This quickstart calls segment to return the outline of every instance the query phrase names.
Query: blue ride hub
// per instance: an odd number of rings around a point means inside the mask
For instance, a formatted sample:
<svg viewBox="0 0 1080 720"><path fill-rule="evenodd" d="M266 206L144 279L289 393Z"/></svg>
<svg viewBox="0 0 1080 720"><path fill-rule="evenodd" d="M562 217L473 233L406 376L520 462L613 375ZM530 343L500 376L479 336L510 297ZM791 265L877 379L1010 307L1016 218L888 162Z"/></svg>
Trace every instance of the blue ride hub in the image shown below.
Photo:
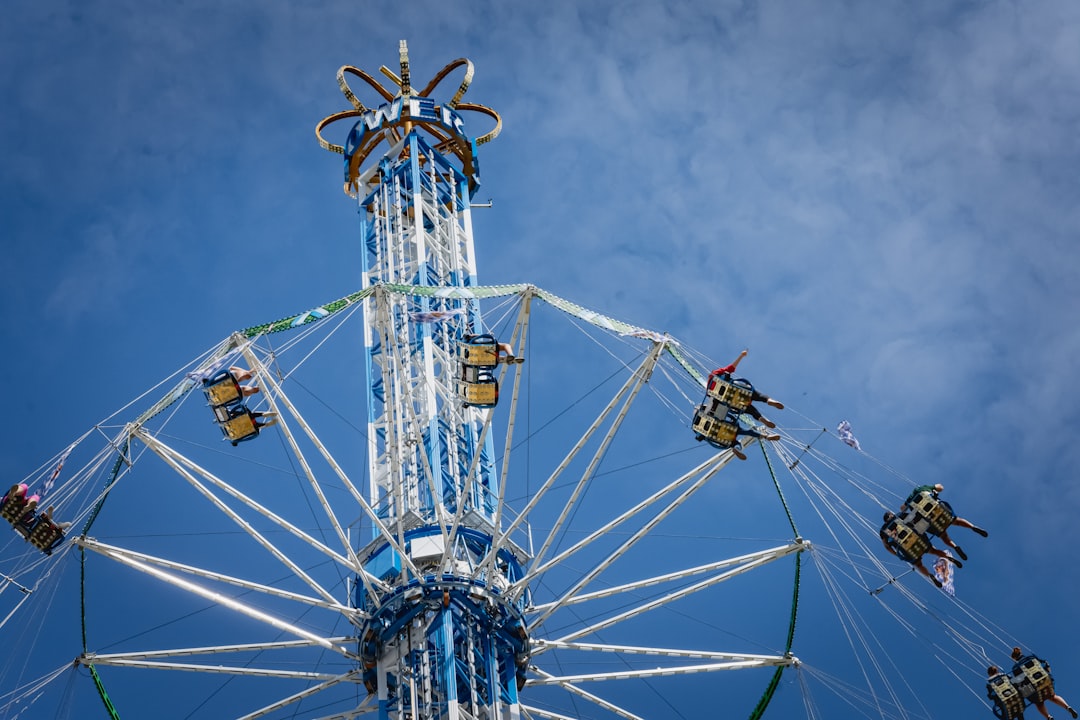
<svg viewBox="0 0 1080 720"><path fill-rule="evenodd" d="M392 588L379 596L371 596L358 578L354 598L355 606L370 615L361 626L358 644L364 687L388 706L400 701L408 705L410 693L399 692L403 674L421 681L437 699L436 704L515 704L525 681L531 649L524 614L528 593L512 600L505 591L525 574L521 562L510 548L499 549L489 578L472 576L488 555L494 539L481 529L459 527L453 551L440 569L443 535L438 525L428 525L405 532L405 550L422 574L403 573L399 554L384 540L374 542L363 556L365 568Z"/></svg>

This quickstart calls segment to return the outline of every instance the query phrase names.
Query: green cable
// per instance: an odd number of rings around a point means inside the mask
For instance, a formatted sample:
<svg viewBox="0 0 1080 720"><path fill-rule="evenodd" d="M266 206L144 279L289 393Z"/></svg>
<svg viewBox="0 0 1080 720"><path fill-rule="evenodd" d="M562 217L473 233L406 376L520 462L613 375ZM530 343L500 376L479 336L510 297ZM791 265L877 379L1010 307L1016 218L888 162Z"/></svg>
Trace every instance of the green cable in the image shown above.
<svg viewBox="0 0 1080 720"><path fill-rule="evenodd" d="M801 569L801 550L796 556L796 565L792 604L787 635L784 650L785 655L789 655L792 647L796 623L799 594ZM750 716L748 720L760 720L777 689L786 664L777 667L765 691ZM763 443L759 443L775 487L781 500L790 525L797 539L800 536L766 450Z"/></svg>
<svg viewBox="0 0 1080 720"><path fill-rule="evenodd" d="M86 554L84 547L80 546L80 616L83 652L83 658L87 652L85 565ZM111 720L120 720L116 709L104 688L102 681L94 666L88 663L86 666L90 672L96 688L103 702ZM126 441L120 451L105 488L112 487L123 466L129 446L129 441ZM93 509L82 531L82 536L85 537L91 526L96 519L108 495L107 489Z"/></svg>
<svg viewBox="0 0 1080 720"><path fill-rule="evenodd" d="M792 530L796 538L800 537L797 529L789 507L787 503L775 473L767 452L763 443L759 442L760 446L772 480L783 505L787 517Z"/></svg>
<svg viewBox="0 0 1080 720"><path fill-rule="evenodd" d="M108 495L108 488L112 486L125 462L130 443L130 436L120 449L117 459L113 467L108 481L105 486L106 491L97 503L91 512L82 530L81 534L84 538L98 515Z"/></svg>
<svg viewBox="0 0 1080 720"><path fill-rule="evenodd" d="M86 666L89 668L92 677L108 713L111 720L120 720L119 716L108 695L105 690L95 667L91 664Z"/></svg>

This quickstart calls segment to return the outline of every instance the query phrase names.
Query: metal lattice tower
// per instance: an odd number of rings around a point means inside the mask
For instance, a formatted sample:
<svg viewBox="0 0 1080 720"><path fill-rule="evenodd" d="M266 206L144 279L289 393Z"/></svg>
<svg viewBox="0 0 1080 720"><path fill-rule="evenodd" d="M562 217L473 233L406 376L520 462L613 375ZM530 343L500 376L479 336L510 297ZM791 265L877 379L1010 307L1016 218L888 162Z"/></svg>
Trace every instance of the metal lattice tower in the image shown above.
<svg viewBox="0 0 1080 720"><path fill-rule="evenodd" d="M528 593L502 593L522 576L527 554L496 532L498 483L487 409L464 404L461 397L461 348L470 336L484 333L479 306L468 290L478 282L469 203L478 185L476 147L496 137L501 125L498 114L484 106L460 102L474 75L471 62L462 58L445 66L422 91L412 89L406 43L400 42L400 75L383 66L389 89L361 70L346 65L338 73L339 84L353 108L325 118L315 130L323 147L345 155L345 191L358 200L364 253L363 284L375 290L364 304L368 381L370 502L377 512L373 540L359 552L368 574L358 576L353 602L370 617L360 630L364 685L379 696L379 718L412 719L519 718L518 697L530 653L523 612ZM474 140L466 134L461 111L478 112L496 120L493 130ZM362 79L387 102L369 110L350 89L346 75ZM439 105L430 93L456 68L464 68L464 78L453 97ZM355 121L344 147L324 141L321 131L330 124L345 119ZM395 284L433 288L426 296L384 291Z"/></svg>

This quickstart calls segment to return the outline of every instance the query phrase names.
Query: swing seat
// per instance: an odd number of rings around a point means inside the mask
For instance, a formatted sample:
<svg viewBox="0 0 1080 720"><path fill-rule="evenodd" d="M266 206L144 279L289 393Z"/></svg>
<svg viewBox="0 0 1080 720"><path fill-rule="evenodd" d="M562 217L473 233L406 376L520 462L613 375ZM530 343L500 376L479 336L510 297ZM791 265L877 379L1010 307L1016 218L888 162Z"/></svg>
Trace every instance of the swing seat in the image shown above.
<svg viewBox="0 0 1080 720"><path fill-rule="evenodd" d="M43 514L38 516L29 531L27 539L31 544L49 555L65 541L64 531L47 515Z"/></svg>
<svg viewBox="0 0 1080 720"><path fill-rule="evenodd" d="M239 383L231 372L226 369L203 381L203 391L209 404L214 407L226 406L241 401L243 397L242 390Z"/></svg>
<svg viewBox="0 0 1080 720"><path fill-rule="evenodd" d="M727 406L715 403L711 405L703 405L698 408L693 418L692 427L698 440L704 439L718 449L729 449L737 444L736 438L740 428L737 422L732 420L734 416L727 414ZM715 415L714 410L722 407L724 414L722 418Z"/></svg>
<svg viewBox="0 0 1080 720"><path fill-rule="evenodd" d="M734 379L727 375L714 373L709 376L706 388L706 394L734 410L740 412L746 409L751 404L753 395L753 387L749 382L741 378Z"/></svg>
<svg viewBox="0 0 1080 720"><path fill-rule="evenodd" d="M1013 681L1024 699L1033 703L1046 701L1055 696L1053 679L1049 671L1039 659L1034 657L1029 657L1022 660L1013 670Z"/></svg>
<svg viewBox="0 0 1080 720"><path fill-rule="evenodd" d="M224 435L235 446L240 442L251 439L258 436L259 430L255 423L255 419L250 410L241 403L224 408L215 408L215 414Z"/></svg>
<svg viewBox="0 0 1080 720"><path fill-rule="evenodd" d="M15 484L7 493L3 504L0 508L0 516L7 520L14 525L22 516L26 508L28 501L26 497L27 490L21 485Z"/></svg>
<svg viewBox="0 0 1080 720"><path fill-rule="evenodd" d="M903 521L921 533L936 536L947 530L956 516L948 502L936 498L930 491L922 491L911 496L905 503L908 509L903 517Z"/></svg>
<svg viewBox="0 0 1080 720"><path fill-rule="evenodd" d="M491 408L496 406L499 396L499 389L498 382L493 373L489 370L480 369L478 373L467 372L463 373L472 380L463 378L458 385L458 392L466 407ZM468 371L479 370L475 368L466 367L462 369Z"/></svg>
<svg viewBox="0 0 1080 720"><path fill-rule="evenodd" d="M498 348L496 339L490 334L465 336L458 346L458 355L461 369L457 391L465 407L492 408L497 405L499 394L498 382L494 373L497 365L498 357Z"/></svg>
<svg viewBox="0 0 1080 720"><path fill-rule="evenodd" d="M899 518L894 518L884 525L882 530L888 534L892 531L889 543L897 553L898 557L909 563L918 563L931 546L930 540L923 534L918 532Z"/></svg>
<svg viewBox="0 0 1080 720"><path fill-rule="evenodd" d="M0 514L11 523L12 527L25 538L29 539L30 532L37 520L36 510L40 497L36 494L26 497L26 490L17 485L10 490L4 505L0 510Z"/></svg>
<svg viewBox="0 0 1080 720"><path fill-rule="evenodd" d="M489 334L467 336L458 344L458 352L460 361L463 366L494 368L497 364L498 352L497 342L494 336Z"/></svg>
<svg viewBox="0 0 1080 720"><path fill-rule="evenodd" d="M1023 716L1024 700L1019 691L1006 674L999 674L989 679L987 686L988 696L994 704L994 715L1001 720L1017 720Z"/></svg>

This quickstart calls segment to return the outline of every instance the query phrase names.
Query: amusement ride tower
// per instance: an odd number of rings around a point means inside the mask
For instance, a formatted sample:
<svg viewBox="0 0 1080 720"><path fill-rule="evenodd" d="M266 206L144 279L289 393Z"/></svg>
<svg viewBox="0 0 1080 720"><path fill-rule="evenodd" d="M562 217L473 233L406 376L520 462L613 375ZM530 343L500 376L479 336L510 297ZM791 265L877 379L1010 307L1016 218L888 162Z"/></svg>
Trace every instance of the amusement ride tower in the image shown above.
<svg viewBox="0 0 1080 720"><path fill-rule="evenodd" d="M483 328L479 307L468 289L478 283L469 202L478 185L476 147L494 138L500 130L499 116L487 107L461 102L473 75L472 63L463 58L446 65L422 91L412 88L406 42L400 42L400 74L381 68L394 86L389 90L361 69L345 66L337 78L353 108L324 119L316 129L321 145L344 155L346 191L359 200L364 258L363 287L374 290L364 300L368 382L370 502L376 512L374 538L359 554L368 573L358 576L354 604L368 616L361 630L360 650L366 687L379 695L380 718L519 718L518 692L528 663L529 644L523 612L527 590L507 591L522 578L525 552L499 535L499 479L494 463L490 416L499 392L494 372L500 361L514 359ZM476 111L495 119L494 129L473 140L466 133L461 111ZM370 110L351 92L347 75L366 81L387 103ZM451 71L464 66L465 78L451 98L438 105L431 94ZM326 125L346 119L355 121L344 146L332 145L321 136ZM413 295L391 292L394 286L411 286ZM425 288L435 289L430 298L415 295Z"/></svg>

